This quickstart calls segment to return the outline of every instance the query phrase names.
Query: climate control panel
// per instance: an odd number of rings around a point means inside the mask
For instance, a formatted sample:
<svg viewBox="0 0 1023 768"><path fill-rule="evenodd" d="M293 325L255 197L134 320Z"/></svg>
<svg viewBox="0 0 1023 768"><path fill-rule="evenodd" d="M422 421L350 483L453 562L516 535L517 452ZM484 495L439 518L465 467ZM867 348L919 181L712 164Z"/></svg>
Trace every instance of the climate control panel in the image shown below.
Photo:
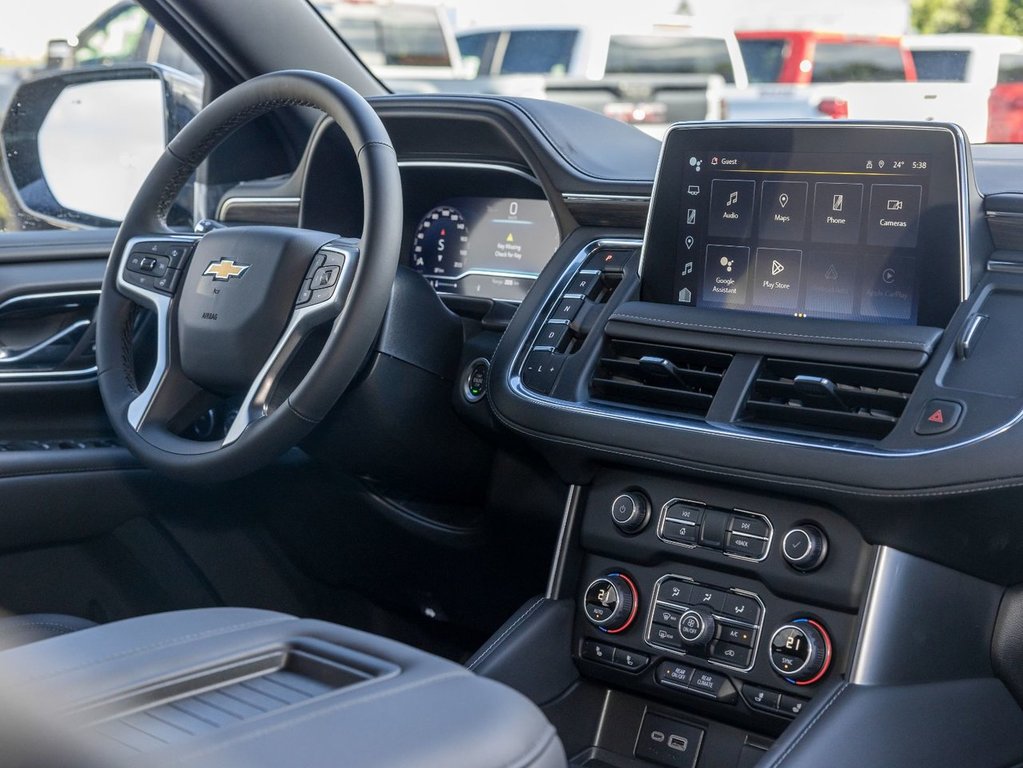
<svg viewBox="0 0 1023 768"><path fill-rule="evenodd" d="M653 601L646 630L646 641L652 646L679 654L704 659L714 664L740 670L749 670L752 666L764 615L764 605L756 593L704 584L683 576L667 575L657 581L654 588Z"/></svg>

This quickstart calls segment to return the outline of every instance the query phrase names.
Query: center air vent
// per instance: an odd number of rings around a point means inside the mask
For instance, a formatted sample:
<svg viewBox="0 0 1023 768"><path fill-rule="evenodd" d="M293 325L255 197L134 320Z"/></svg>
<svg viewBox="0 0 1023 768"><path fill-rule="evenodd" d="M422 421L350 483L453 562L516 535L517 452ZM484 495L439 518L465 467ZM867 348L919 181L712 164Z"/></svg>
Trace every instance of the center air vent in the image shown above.
<svg viewBox="0 0 1023 768"><path fill-rule="evenodd" d="M723 376L732 359L730 354L687 348L611 339L607 343L591 383L591 398L640 407L661 412L702 416L706 415Z"/></svg>
<svg viewBox="0 0 1023 768"><path fill-rule="evenodd" d="M876 440L885 437L893 428L902 414L918 378L916 374L900 371L768 358L763 363L752 388L741 421L747 425L764 425L815 433Z"/></svg>

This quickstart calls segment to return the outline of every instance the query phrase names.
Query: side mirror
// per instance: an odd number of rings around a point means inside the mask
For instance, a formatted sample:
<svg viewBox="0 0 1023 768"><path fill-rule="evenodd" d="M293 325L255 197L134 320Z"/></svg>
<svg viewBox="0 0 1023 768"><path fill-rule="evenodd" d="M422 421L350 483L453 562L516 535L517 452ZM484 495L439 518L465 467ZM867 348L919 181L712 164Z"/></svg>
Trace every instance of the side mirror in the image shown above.
<svg viewBox="0 0 1023 768"><path fill-rule="evenodd" d="M13 96L0 133L8 169L23 226L39 225L33 218L52 226L117 226L142 183L167 143L201 109L201 83L195 79L160 66L131 66L87 68L43 74L22 82Z"/></svg>

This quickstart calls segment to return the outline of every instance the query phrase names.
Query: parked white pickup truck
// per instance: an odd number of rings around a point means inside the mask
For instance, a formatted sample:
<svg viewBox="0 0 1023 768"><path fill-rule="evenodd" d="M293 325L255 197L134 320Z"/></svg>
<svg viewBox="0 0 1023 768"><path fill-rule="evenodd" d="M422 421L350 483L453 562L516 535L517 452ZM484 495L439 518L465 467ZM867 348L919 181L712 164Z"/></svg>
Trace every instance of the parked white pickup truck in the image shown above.
<svg viewBox="0 0 1023 768"><path fill-rule="evenodd" d="M813 85L767 84L754 86L745 89L725 89L725 111L729 119L778 119L782 118L933 121L959 123L973 142L984 142L987 132L987 99L989 90L971 83L939 82L856 82Z"/></svg>

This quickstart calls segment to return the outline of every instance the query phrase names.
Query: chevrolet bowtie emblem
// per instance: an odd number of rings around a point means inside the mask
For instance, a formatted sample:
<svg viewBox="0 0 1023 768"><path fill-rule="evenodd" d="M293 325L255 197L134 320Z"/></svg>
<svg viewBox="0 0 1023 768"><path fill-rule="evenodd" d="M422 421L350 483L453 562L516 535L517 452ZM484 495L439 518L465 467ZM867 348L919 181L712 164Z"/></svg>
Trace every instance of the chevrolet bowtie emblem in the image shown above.
<svg viewBox="0 0 1023 768"><path fill-rule="evenodd" d="M212 276L214 280L218 280L227 281L232 278L240 278L249 269L250 265L246 265L236 264L233 260L227 259L222 259L219 261L210 263L202 275L207 276Z"/></svg>

